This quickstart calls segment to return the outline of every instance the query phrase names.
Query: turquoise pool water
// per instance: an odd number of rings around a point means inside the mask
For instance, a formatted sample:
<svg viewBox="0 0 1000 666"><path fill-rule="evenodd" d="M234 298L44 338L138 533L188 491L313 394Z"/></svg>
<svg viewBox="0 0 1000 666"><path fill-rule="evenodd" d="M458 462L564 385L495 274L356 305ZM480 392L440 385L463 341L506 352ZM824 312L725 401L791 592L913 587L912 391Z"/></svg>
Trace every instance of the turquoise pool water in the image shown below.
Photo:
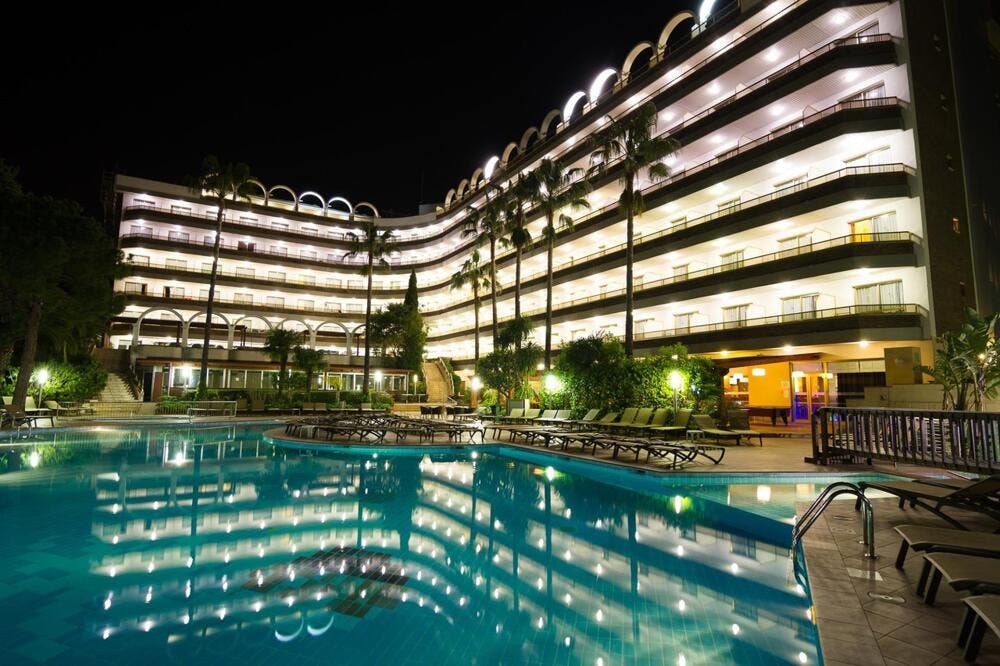
<svg viewBox="0 0 1000 666"><path fill-rule="evenodd" d="M675 475L668 480L505 449L453 449L305 450L272 444L259 426L191 427L155 426L55 433L0 446L0 504L4 533L0 546L0 635L5 663L124 663L553 664L819 664L808 590L797 583L787 551L795 500L811 498L825 482L819 477Z"/></svg>

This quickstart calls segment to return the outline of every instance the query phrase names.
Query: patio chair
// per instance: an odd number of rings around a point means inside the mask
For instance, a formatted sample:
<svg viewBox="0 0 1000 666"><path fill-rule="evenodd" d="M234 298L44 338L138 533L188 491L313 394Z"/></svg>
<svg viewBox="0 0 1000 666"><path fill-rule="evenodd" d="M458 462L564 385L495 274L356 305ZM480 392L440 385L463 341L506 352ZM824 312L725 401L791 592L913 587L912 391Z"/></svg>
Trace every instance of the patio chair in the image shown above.
<svg viewBox="0 0 1000 666"><path fill-rule="evenodd" d="M579 419L573 419L567 420L566 424L573 428L581 426L586 427L592 423L595 422L600 412L600 409L589 409L583 417Z"/></svg>
<svg viewBox="0 0 1000 666"><path fill-rule="evenodd" d="M977 596L964 599L966 607L966 615L960 630L957 644L964 649L964 660L970 663L975 661L979 654L987 627L1000 637L1000 596Z"/></svg>
<svg viewBox="0 0 1000 666"><path fill-rule="evenodd" d="M615 428L632 424L635 420L637 414L639 410L631 407L625 409L622 413L621 417L618 421L612 422L606 422L602 419L597 425L601 428L609 431Z"/></svg>
<svg viewBox="0 0 1000 666"><path fill-rule="evenodd" d="M648 424L653 414L653 408L642 408L637 410L634 418L631 423L625 423L609 424L608 428L610 432L631 432L629 431L640 429Z"/></svg>
<svg viewBox="0 0 1000 666"><path fill-rule="evenodd" d="M908 501L913 508L919 506L930 511L961 530L967 529L958 521L942 512L943 507L963 509L985 514L1000 521L1000 505L997 500L1000 489L1000 476L989 476L963 488L954 489L922 483L898 481L862 481L858 485L862 492L871 487L898 497L900 510ZM855 506L856 510L860 508L860 497Z"/></svg>
<svg viewBox="0 0 1000 666"><path fill-rule="evenodd" d="M691 419L694 423L696 429L711 437L717 442L724 440L735 440L736 445L740 444L741 435L733 431L718 428L715 421L711 416L703 414L692 414Z"/></svg>
<svg viewBox="0 0 1000 666"><path fill-rule="evenodd" d="M746 437L749 441L754 437L758 437L761 448L763 445L763 433L750 429L749 424L749 410L736 410L729 413L729 419L730 431L738 433L741 437Z"/></svg>
<svg viewBox="0 0 1000 666"><path fill-rule="evenodd" d="M988 532L979 532L947 528L907 524L893 527L902 539L895 563L896 568L903 568L908 551L922 552L926 551L959 553L989 557L1000 557L1000 534Z"/></svg>
<svg viewBox="0 0 1000 666"><path fill-rule="evenodd" d="M653 413L651 418L648 423L642 426L636 426L636 430L646 433L652 431L653 428L664 427L670 414L670 409L664 408L657 408Z"/></svg>
<svg viewBox="0 0 1000 666"><path fill-rule="evenodd" d="M54 400L48 400L43 403L45 407L53 412L58 416L67 415L76 415L80 414L80 407L64 407Z"/></svg>
<svg viewBox="0 0 1000 666"><path fill-rule="evenodd" d="M256 413L265 412L265 401L262 399L251 399L250 411Z"/></svg>
<svg viewBox="0 0 1000 666"><path fill-rule="evenodd" d="M956 553L930 553L924 555L924 569L921 575L921 582L926 581L929 572L930 577L923 595L925 604L934 605L942 581L957 591L971 590L974 594L983 593L1000 593L1000 560ZM923 592L918 585L917 594Z"/></svg>
<svg viewBox="0 0 1000 666"><path fill-rule="evenodd" d="M692 413L691 409L683 408L678 410L672 425L658 425L647 428L647 431L652 434L683 434L687 429Z"/></svg>

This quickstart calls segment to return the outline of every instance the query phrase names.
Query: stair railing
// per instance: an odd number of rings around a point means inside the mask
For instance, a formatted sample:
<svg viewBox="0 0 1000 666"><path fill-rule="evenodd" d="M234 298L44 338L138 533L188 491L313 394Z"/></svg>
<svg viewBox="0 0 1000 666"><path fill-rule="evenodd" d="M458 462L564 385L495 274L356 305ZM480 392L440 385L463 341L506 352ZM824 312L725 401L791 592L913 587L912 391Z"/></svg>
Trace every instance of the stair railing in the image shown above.
<svg viewBox="0 0 1000 666"><path fill-rule="evenodd" d="M844 481L840 481L831 484L821 492L802 516L797 519L792 531L792 539L791 552L793 556L803 537L822 513L836 497L846 494L854 496L861 507L862 513L862 537L859 542L867 547L864 555L865 559L876 559L874 537L874 518L873 509L870 501L856 484Z"/></svg>

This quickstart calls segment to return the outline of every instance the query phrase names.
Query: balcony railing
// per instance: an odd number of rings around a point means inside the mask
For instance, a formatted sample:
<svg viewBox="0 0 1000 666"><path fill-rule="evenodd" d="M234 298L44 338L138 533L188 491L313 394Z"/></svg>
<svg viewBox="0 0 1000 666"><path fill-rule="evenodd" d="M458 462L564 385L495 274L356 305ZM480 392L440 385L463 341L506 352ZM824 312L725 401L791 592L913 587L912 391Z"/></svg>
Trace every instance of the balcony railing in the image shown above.
<svg viewBox="0 0 1000 666"><path fill-rule="evenodd" d="M339 303L337 308L333 308L299 305L295 306L237 299L215 297L214 304L235 305L235 309L264 310L295 314L347 314L364 315L364 305L356 306L356 309L345 308ZM119 291L127 297L161 300L168 303L207 305L208 300L200 296L178 295L160 290L150 290L143 291Z"/></svg>

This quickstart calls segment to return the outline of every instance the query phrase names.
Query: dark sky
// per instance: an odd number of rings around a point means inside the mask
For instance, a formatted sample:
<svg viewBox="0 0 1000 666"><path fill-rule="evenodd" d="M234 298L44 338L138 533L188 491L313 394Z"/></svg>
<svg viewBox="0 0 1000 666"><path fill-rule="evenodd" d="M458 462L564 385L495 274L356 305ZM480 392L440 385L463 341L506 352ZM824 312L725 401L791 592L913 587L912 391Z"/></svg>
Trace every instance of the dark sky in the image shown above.
<svg viewBox="0 0 1000 666"><path fill-rule="evenodd" d="M204 154L214 153L226 161L245 161L262 182L374 202L384 213L413 214L418 202L441 202L447 190L562 102L575 90L584 89L606 65L618 69L631 46L643 39L653 40L676 9L697 4L689 0L657 2L567 3L530 2L390 5L380 2L357 3L348 11L338 2L323 10L280 4L270 11L246 10L238 15L211 10L184 10L162 4L162 16L88 8L75 15L52 9L51 16L20 22L21 32L1 45L5 72L0 90L0 157L20 167L23 184L35 192L75 198L96 214L102 172L111 171L176 182L198 171Z"/></svg>

